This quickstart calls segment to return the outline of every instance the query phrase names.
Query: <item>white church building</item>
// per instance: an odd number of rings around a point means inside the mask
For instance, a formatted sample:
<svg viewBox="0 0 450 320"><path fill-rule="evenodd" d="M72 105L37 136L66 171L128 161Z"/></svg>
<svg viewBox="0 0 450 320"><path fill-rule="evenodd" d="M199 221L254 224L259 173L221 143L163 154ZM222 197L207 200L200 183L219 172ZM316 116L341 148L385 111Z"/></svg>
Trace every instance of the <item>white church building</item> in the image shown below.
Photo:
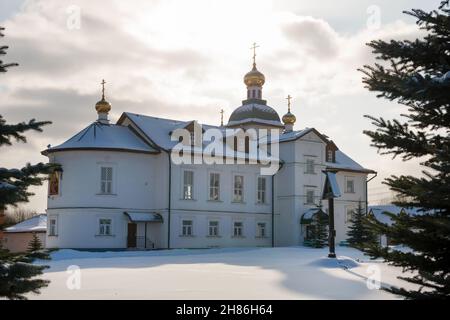
<svg viewBox="0 0 450 320"><path fill-rule="evenodd" d="M351 214L360 201L367 208L367 180L374 171L364 168L339 149L331 139L311 127L297 131L293 129L296 119L290 111L290 99L288 113L281 118L262 98L262 89L266 79L253 62L253 69L243 77L247 90L247 98L230 116L228 123L217 126L200 124L196 121L182 121L124 112L115 124L109 122L108 116L111 106L105 99L103 82L103 97L96 105L98 119L68 140L57 146L50 146L42 152L51 162L61 164L61 170L50 176L48 196L46 244L48 248L97 249L151 249L302 245L308 238L311 218L320 208L327 213L327 201L321 200L325 179L324 170L335 170L341 196L334 201L336 242L345 241ZM202 136L212 129L223 133L225 137L253 129L269 129L279 132L278 171L272 175L263 175L261 169L266 165L259 161L251 161L250 138L243 142L235 137L221 141L226 151L220 157L231 162L208 164L202 162L201 152L204 148ZM176 163L173 158L173 149L182 142L173 139L171 134L180 129L185 129L191 133L189 142L196 147L188 158L201 161L189 163ZM235 161L246 157L247 161Z"/></svg>

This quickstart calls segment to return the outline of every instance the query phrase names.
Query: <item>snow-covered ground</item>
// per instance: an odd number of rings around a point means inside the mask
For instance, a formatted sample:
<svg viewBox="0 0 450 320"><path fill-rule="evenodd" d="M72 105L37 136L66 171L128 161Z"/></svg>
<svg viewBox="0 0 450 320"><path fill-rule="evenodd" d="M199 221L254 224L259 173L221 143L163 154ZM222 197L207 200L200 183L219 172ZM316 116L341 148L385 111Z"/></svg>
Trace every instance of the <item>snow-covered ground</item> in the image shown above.
<svg viewBox="0 0 450 320"><path fill-rule="evenodd" d="M49 287L42 290L42 295L29 294L29 299L401 299L382 290L373 289L374 281L367 281L367 277L380 275L381 285L392 285L411 288L411 284L397 279L402 273L401 269L390 266L380 261L372 261L356 249L337 247L338 260L326 258L327 249L316 249L301 247L287 248L246 248L191 250L102 252L84 252L69 250L60 250L52 254L52 261L46 262L51 267L46 271L44 278L51 280Z"/></svg>

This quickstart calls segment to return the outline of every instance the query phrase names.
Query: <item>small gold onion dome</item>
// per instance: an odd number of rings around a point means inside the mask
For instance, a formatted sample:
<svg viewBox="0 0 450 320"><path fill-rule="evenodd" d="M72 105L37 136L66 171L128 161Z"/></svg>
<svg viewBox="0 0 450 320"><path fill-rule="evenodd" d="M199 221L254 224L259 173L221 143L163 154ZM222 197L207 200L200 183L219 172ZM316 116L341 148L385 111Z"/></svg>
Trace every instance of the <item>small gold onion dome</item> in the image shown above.
<svg viewBox="0 0 450 320"><path fill-rule="evenodd" d="M109 112L111 109L111 104L103 98L101 99L103 100L98 101L95 106L97 112L100 113L109 113Z"/></svg>
<svg viewBox="0 0 450 320"><path fill-rule="evenodd" d="M282 117L282 120L284 124L293 124L291 125L295 124L296 120L295 114L294 116L290 111Z"/></svg>
<svg viewBox="0 0 450 320"><path fill-rule="evenodd" d="M100 113L109 113L109 112L111 109L111 105L105 98L105 84L106 84L105 80L102 80L102 99L96 103L95 107L97 112Z"/></svg>
<svg viewBox="0 0 450 320"><path fill-rule="evenodd" d="M253 69L244 76L244 83L245 83L247 87L256 86L262 87L263 86L265 82L265 78L264 74L257 70L256 65L257 64L253 64Z"/></svg>

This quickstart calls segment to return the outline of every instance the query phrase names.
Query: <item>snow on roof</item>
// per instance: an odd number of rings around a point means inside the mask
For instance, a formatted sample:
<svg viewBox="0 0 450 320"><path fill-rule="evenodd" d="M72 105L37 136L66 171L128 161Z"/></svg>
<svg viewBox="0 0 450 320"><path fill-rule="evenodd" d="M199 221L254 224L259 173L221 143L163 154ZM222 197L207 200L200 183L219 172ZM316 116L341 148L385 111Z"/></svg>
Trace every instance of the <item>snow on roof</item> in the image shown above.
<svg viewBox="0 0 450 320"><path fill-rule="evenodd" d="M183 121L160 118L137 114L129 113L126 112L125 115L152 141L159 147L166 150L172 150L175 146L179 144L179 140L171 141L171 133L177 129L183 128L194 121ZM242 129L234 129L223 127L201 124L200 124L204 130L215 129L220 130L225 138L233 133L238 132ZM260 155L258 159L250 154L242 152L236 152L236 153L236 157L242 159L247 157L252 160L273 161L278 161L278 159L273 157L267 157ZM226 143L224 143L224 150L216 150L215 156L226 156L235 153L235 151ZM209 142L204 143L202 148L193 147L192 150L195 153L201 154L204 148Z"/></svg>
<svg viewBox="0 0 450 320"><path fill-rule="evenodd" d="M391 218L383 213L388 212L393 214L398 215L402 212L406 213L410 215L418 215L435 212L433 210L425 211L423 209L415 207L405 208L400 207L395 205L376 205L374 206L369 206L369 212L374 215L377 220L383 223L390 225L392 224Z"/></svg>
<svg viewBox="0 0 450 320"><path fill-rule="evenodd" d="M22 222L10 227L6 228L5 232L10 233L14 233L35 232L46 232L47 224L47 215L45 214L40 214Z"/></svg>
<svg viewBox="0 0 450 320"><path fill-rule="evenodd" d="M326 172L326 179L324 192L323 197L323 199L334 198L341 197L341 193L337 181L336 177L336 173L332 172Z"/></svg>
<svg viewBox="0 0 450 320"><path fill-rule="evenodd" d="M163 219L161 215L157 213L153 213L131 212L124 212L125 215L133 222L163 222Z"/></svg>
<svg viewBox="0 0 450 320"><path fill-rule="evenodd" d="M313 208L309 209L302 215L300 224L307 224L311 223L312 220L315 215L319 213L323 214L327 216L328 216L327 213L323 212L320 208Z"/></svg>
<svg viewBox="0 0 450 320"><path fill-rule="evenodd" d="M327 164L328 168L336 169L357 171L369 173L375 173L373 170L367 169L362 166L352 159L350 157L340 150L335 151L335 161L334 163L330 162L325 163Z"/></svg>
<svg viewBox="0 0 450 320"><path fill-rule="evenodd" d="M62 144L48 149L44 151L44 154L64 150L91 149L105 149L124 150L136 152L152 153L159 152L153 148L132 132L130 128L124 126L111 124L103 124L99 122L94 122L71 138Z"/></svg>

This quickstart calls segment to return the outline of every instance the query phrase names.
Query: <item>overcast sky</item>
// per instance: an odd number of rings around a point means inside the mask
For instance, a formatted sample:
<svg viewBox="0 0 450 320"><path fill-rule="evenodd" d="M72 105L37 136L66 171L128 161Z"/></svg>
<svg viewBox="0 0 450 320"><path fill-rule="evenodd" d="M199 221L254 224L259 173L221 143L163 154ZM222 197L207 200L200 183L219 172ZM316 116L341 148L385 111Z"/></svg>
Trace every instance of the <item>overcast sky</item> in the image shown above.
<svg viewBox="0 0 450 320"><path fill-rule="evenodd" d="M95 103L100 97L100 82L104 77L107 82L107 96L112 105L111 119L115 122L123 111L184 120L198 119L201 123L219 124L221 107L228 117L246 95L242 77L251 68L251 44L256 41L260 46L257 59L258 67L266 76L263 96L282 116L286 111L286 95L293 96L293 112L297 117L296 129L314 127L332 138L338 147L364 166L379 172L379 176L371 183L370 200L375 201L389 195L381 184L383 178L392 174L416 174L421 171L417 162L405 162L378 155L362 131L373 127L362 115L367 114L392 118L398 116L405 108L395 103L378 99L364 88L357 68L374 62L370 49L364 44L373 39L414 39L421 36L414 19L401 13L412 8L436 9L440 0L420 1L416 0L376 1L354 0L333 1L267 0L132 0L128 1L72 0L0 0L0 25L6 27L6 36L1 42L10 46L5 61L17 62L21 65L0 76L0 112L10 123L32 118L54 121L42 134L30 134L28 144L16 144L11 148L2 148L0 152L0 166L11 167L48 160L39 153L49 144L57 145L70 137L96 119ZM35 190L37 194L27 206L42 212L46 206L46 187Z"/></svg>

